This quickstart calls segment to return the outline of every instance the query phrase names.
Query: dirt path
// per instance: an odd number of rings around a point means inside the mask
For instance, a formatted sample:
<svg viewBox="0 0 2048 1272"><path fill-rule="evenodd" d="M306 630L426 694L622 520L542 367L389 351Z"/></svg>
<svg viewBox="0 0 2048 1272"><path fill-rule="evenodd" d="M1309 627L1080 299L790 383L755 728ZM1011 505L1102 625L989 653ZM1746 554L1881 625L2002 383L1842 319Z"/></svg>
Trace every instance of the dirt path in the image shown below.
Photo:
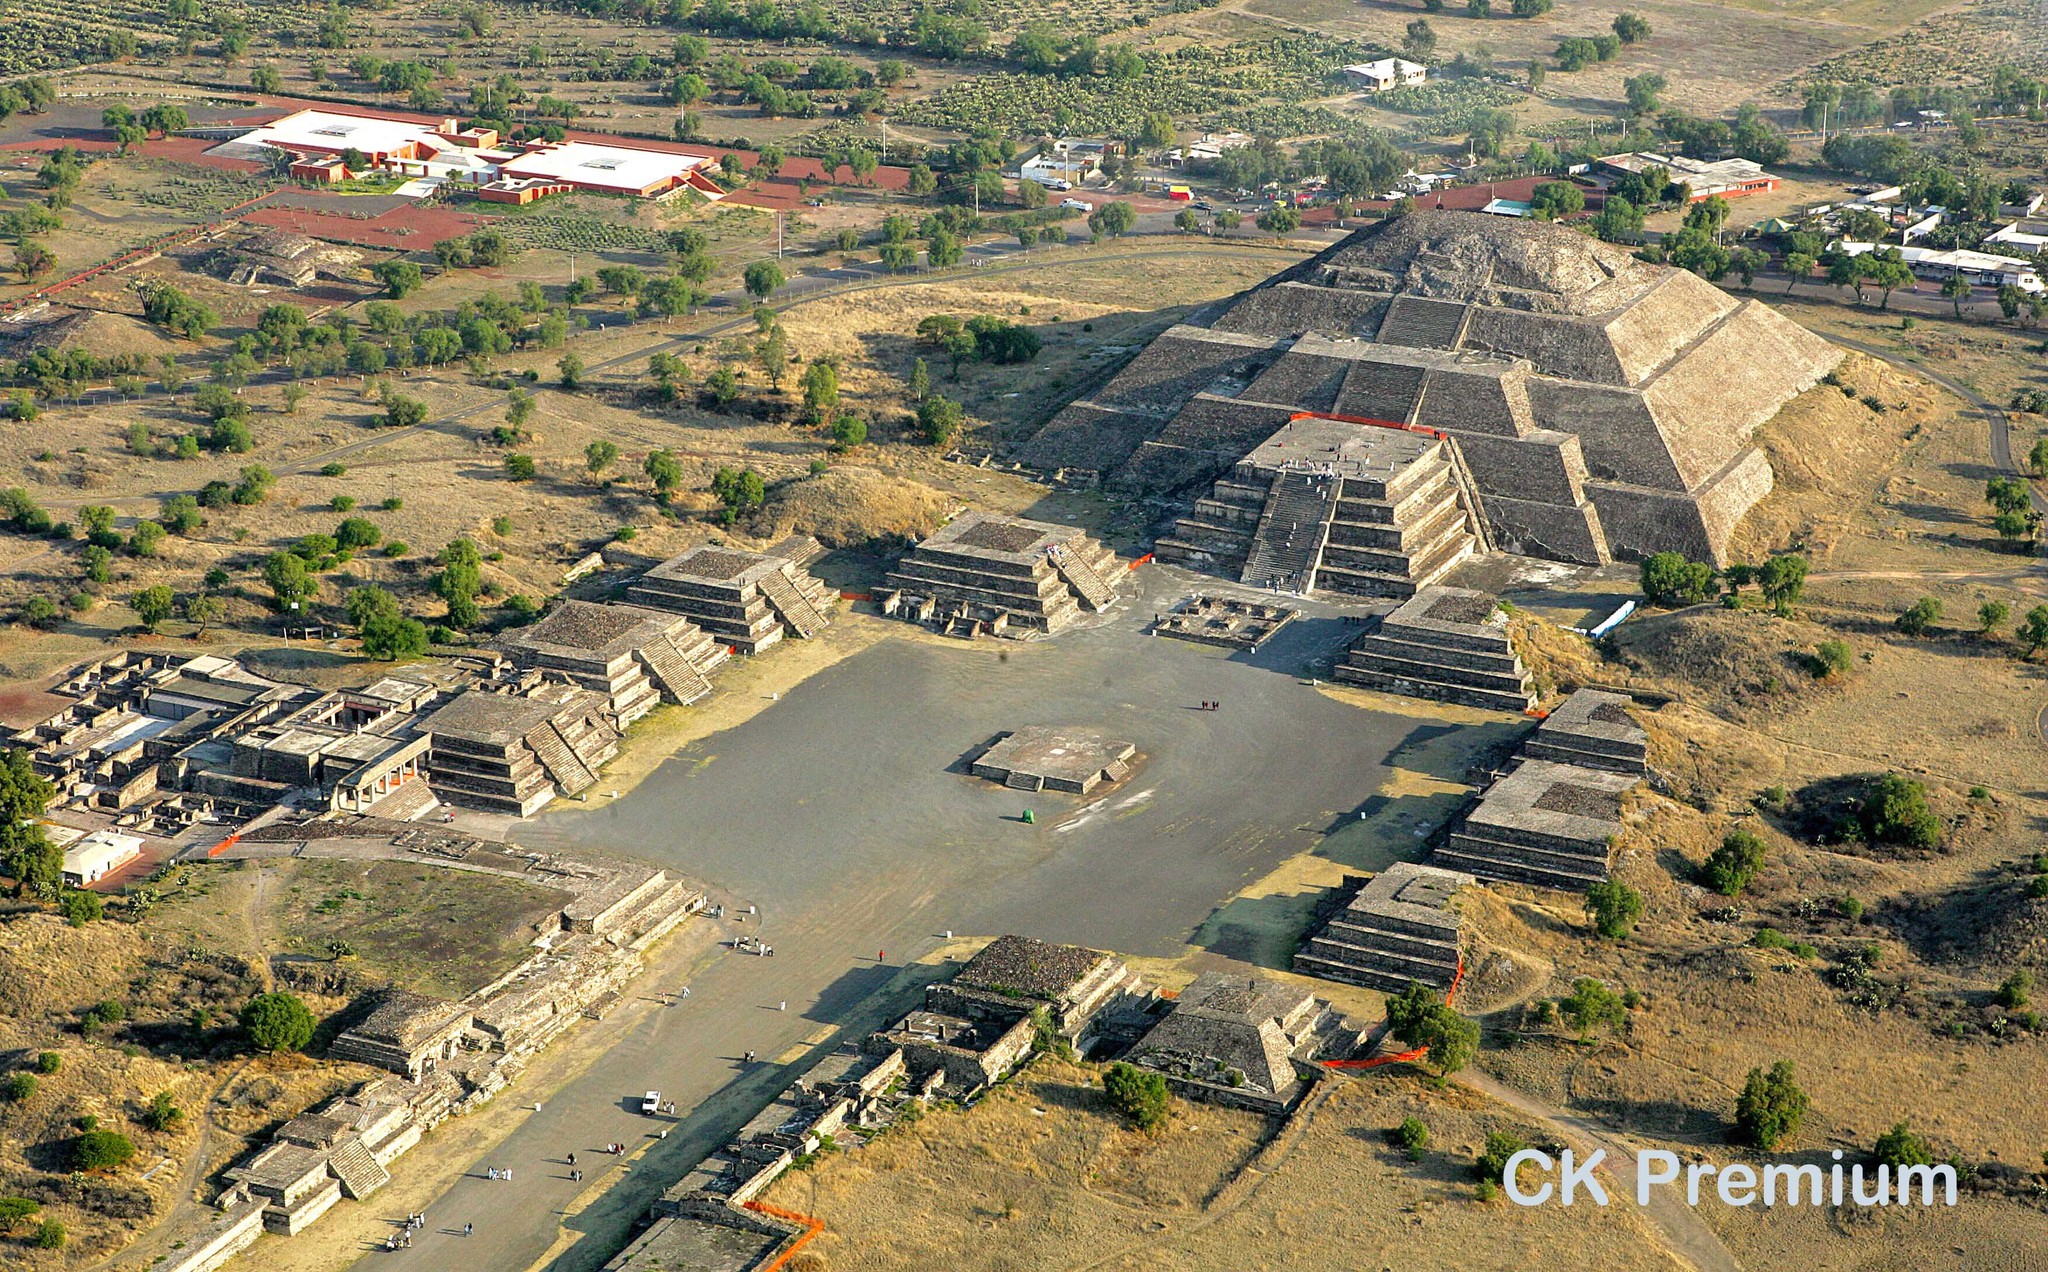
<svg viewBox="0 0 2048 1272"><path fill-rule="evenodd" d="M1483 1073L1467 1069L1455 1075L1455 1081L1548 1126L1561 1135L1606 1151L1606 1171L1616 1186L1613 1204L1632 1204L1636 1184L1635 1149L1597 1123L1552 1107ZM1656 1192L1642 1213L1662 1231L1672 1252L1702 1272L1741 1272L1741 1265L1713 1231L1692 1210L1666 1191Z"/></svg>

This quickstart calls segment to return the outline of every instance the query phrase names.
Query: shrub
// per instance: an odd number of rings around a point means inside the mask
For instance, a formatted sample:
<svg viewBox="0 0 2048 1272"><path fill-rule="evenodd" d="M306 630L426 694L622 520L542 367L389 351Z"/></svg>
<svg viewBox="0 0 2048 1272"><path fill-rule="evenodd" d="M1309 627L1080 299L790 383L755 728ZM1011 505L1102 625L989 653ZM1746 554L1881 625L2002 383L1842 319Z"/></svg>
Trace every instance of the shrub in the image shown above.
<svg viewBox="0 0 2048 1272"><path fill-rule="evenodd" d="M1610 940L1625 940L1644 911L1642 894L1618 880L1604 880L1594 884L1587 890L1586 911L1599 935Z"/></svg>
<svg viewBox="0 0 2048 1272"><path fill-rule="evenodd" d="M1929 1166L1934 1164L1935 1158L1931 1147L1925 1139L1912 1132L1906 1123L1901 1122L1895 1125L1877 1139L1872 1152L1879 1163L1895 1168L1912 1165Z"/></svg>
<svg viewBox="0 0 2048 1272"><path fill-rule="evenodd" d="M58 1072L62 1066L62 1056L58 1053L51 1050L39 1053L34 1063L35 1071L42 1074L52 1074Z"/></svg>
<svg viewBox="0 0 2048 1272"><path fill-rule="evenodd" d="M60 895L58 903L59 910L70 926L76 928L83 927L86 923L99 920L103 916L104 908L101 898L96 893L77 889L67 889Z"/></svg>
<svg viewBox="0 0 2048 1272"><path fill-rule="evenodd" d="M83 1172L106 1171L116 1169L133 1158L136 1148L127 1137L116 1132L91 1129L83 1132L73 1141L70 1154L72 1169Z"/></svg>
<svg viewBox="0 0 2048 1272"><path fill-rule="evenodd" d="M1721 844L1701 867L1701 882L1725 896L1736 896L1749 884L1764 863L1766 851L1763 841L1750 831L1738 829L1727 832Z"/></svg>
<svg viewBox="0 0 2048 1272"><path fill-rule="evenodd" d="M1611 1028L1619 1025L1625 1017L1625 1009L1621 997L1599 980L1591 977L1580 977L1574 981L1572 994L1558 1002L1558 1008L1562 1018L1578 1032L1582 1040L1589 1038L1594 1031L1603 1026Z"/></svg>
<svg viewBox="0 0 2048 1272"><path fill-rule="evenodd" d="M1743 1142L1764 1151L1770 1151L1797 1132L1809 1105L1808 1096L1796 1085L1793 1063L1779 1060L1768 1070L1758 1066L1750 1071L1736 1104L1735 1117L1737 1133Z"/></svg>
<svg viewBox="0 0 2048 1272"><path fill-rule="evenodd" d="M1130 1120L1140 1130L1153 1130L1165 1120L1170 1097L1164 1076L1160 1073L1117 1061L1103 1075L1104 1093L1111 1106Z"/></svg>
<svg viewBox="0 0 2048 1272"><path fill-rule="evenodd" d="M1941 603L1933 598L1922 597L1895 618L1893 627L1903 634L1915 637L1925 635L1940 618L1942 610Z"/></svg>
<svg viewBox="0 0 2048 1272"><path fill-rule="evenodd" d="M53 1250L60 1249L66 1244L67 1238L66 1228L61 1222L54 1219L46 1219L38 1225L31 1239L32 1243L36 1248Z"/></svg>
<svg viewBox="0 0 2048 1272"><path fill-rule="evenodd" d="M2027 1007L2033 982L2030 974L2024 970L2017 970L2001 983L1994 995L1994 999L1999 1007L2009 1010Z"/></svg>
<svg viewBox="0 0 2048 1272"><path fill-rule="evenodd" d="M241 1024L252 1045L263 1051L301 1051L311 1042L314 1029L314 1020L302 1001L290 993L274 992L257 995L246 1004L241 1013Z"/></svg>
<svg viewBox="0 0 2048 1272"><path fill-rule="evenodd" d="M1484 1147L1474 1162L1474 1173L1483 1181L1497 1184L1503 1180L1508 1160L1515 1154L1528 1147L1525 1141L1510 1132L1492 1131L1486 1136Z"/></svg>
<svg viewBox="0 0 2048 1272"><path fill-rule="evenodd" d="M1419 1118L1409 1117L1388 1131L1388 1138L1411 1162L1419 1161L1429 1139L1428 1128Z"/></svg>
<svg viewBox="0 0 2048 1272"><path fill-rule="evenodd" d="M174 1129L184 1121L185 1113L173 1100L168 1092L158 1092L144 1109L138 1119L145 1128L155 1132L166 1132Z"/></svg>
<svg viewBox="0 0 2048 1272"><path fill-rule="evenodd" d="M1853 664L1853 652L1846 642L1836 639L1823 641L1817 646L1812 663L1813 672L1816 678L1823 679L1848 673Z"/></svg>
<svg viewBox="0 0 2048 1272"><path fill-rule="evenodd" d="M36 1077L26 1073L13 1073L0 1080L0 1099L12 1103L21 1103L33 1097L37 1088Z"/></svg>
<svg viewBox="0 0 2048 1272"><path fill-rule="evenodd" d="M1871 782L1859 814L1866 837L1873 843L1897 845L1924 850L1939 848L1942 838L1942 824L1929 806L1925 786L1918 781L1898 774L1887 774Z"/></svg>
<svg viewBox="0 0 2048 1272"><path fill-rule="evenodd" d="M1789 943L1786 937L1774 927L1766 926L1758 929L1753 935L1751 943L1755 947L1767 949L1783 949L1788 947Z"/></svg>

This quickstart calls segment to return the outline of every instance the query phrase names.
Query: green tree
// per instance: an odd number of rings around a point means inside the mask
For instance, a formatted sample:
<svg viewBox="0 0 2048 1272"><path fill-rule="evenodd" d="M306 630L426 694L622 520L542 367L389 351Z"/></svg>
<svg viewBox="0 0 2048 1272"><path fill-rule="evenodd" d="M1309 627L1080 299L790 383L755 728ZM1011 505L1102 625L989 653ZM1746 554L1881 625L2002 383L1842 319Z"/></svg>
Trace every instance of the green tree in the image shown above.
<svg viewBox="0 0 2048 1272"><path fill-rule="evenodd" d="M1087 222L1090 230L1108 238L1115 238L1129 232L1136 224L1136 211L1126 202L1110 201L1105 203L1089 216Z"/></svg>
<svg viewBox="0 0 2048 1272"><path fill-rule="evenodd" d="M259 1050L267 1052L299 1052L311 1043L314 1031L314 1019L304 1003L295 995L285 992L270 992L257 995L245 1004L240 1014L241 1025L251 1044Z"/></svg>
<svg viewBox="0 0 2048 1272"><path fill-rule="evenodd" d="M666 503L683 481L683 470L680 461L673 452L662 448L649 454L643 464L643 470L652 482L661 502Z"/></svg>
<svg viewBox="0 0 2048 1272"><path fill-rule="evenodd" d="M1848 644L1840 640L1831 639L1822 641L1817 645L1814 661L1814 673L1817 678L1825 679L1846 674L1853 666L1853 652Z"/></svg>
<svg viewBox="0 0 2048 1272"><path fill-rule="evenodd" d="M1640 893L1619 880L1604 880L1592 884L1587 891L1585 906L1589 918L1598 934L1603 938L1619 941L1627 938L1644 912L1644 902Z"/></svg>
<svg viewBox="0 0 2048 1272"><path fill-rule="evenodd" d="M2029 657L2048 645L2048 605L2037 605L2027 612L2018 633L2025 655Z"/></svg>
<svg viewBox="0 0 2048 1272"><path fill-rule="evenodd" d="M558 383L562 389L572 391L580 387L585 367L583 360L574 353L566 353L557 361Z"/></svg>
<svg viewBox="0 0 2048 1272"><path fill-rule="evenodd" d="M785 284L786 278L780 267L773 261L763 260L750 263L743 271L743 284L748 295L764 301Z"/></svg>
<svg viewBox="0 0 2048 1272"><path fill-rule="evenodd" d="M1170 1106L1170 1094L1163 1074L1119 1061L1112 1064L1103 1076L1104 1093L1109 1104L1141 1131L1153 1130L1164 1122Z"/></svg>
<svg viewBox="0 0 2048 1272"><path fill-rule="evenodd" d="M1972 289L1970 282L1960 274L1953 274L1943 281L1939 292L1943 297L1951 300L1955 315L1959 320L1962 315L1962 303L1970 297Z"/></svg>
<svg viewBox="0 0 2048 1272"><path fill-rule="evenodd" d="M1612 24L1613 31L1623 44L1636 44L1650 36L1652 28L1649 20L1636 14L1627 12L1617 15Z"/></svg>
<svg viewBox="0 0 2048 1272"><path fill-rule="evenodd" d="M1802 596L1809 568L1807 558L1798 554L1781 554L1770 558L1756 571L1756 579L1763 596L1780 617L1790 617L1793 607Z"/></svg>
<svg viewBox="0 0 2048 1272"><path fill-rule="evenodd" d="M131 605L144 631L153 633L161 622L173 616L176 610L176 597L167 585L159 584L138 591L131 598Z"/></svg>
<svg viewBox="0 0 2048 1272"><path fill-rule="evenodd" d="M803 378L803 392L806 417L814 423L829 423L838 404L840 392L837 364L828 359L818 359L808 367Z"/></svg>
<svg viewBox="0 0 2048 1272"><path fill-rule="evenodd" d="M2010 606L2004 602L1992 600L1981 604L1978 610L1979 628L1980 634L1988 636L1994 633L2008 621L2011 613Z"/></svg>
<svg viewBox="0 0 2048 1272"><path fill-rule="evenodd" d="M1994 1003L2006 1010L2017 1010L2028 1006L2033 982L2031 974L2022 968L2014 972L2003 981L1994 993Z"/></svg>
<svg viewBox="0 0 2048 1272"><path fill-rule="evenodd" d="M930 378L928 368L924 358L917 358L914 363L908 386L910 399L915 403L922 403L930 393ZM2044 440L2044 445L2048 445L2048 440Z"/></svg>
<svg viewBox="0 0 2048 1272"><path fill-rule="evenodd" d="M381 614L371 616L360 624L361 649L365 655L386 660L396 660L422 656L428 652L430 641L426 627L419 621L397 613Z"/></svg>
<svg viewBox="0 0 2048 1272"><path fill-rule="evenodd" d="M0 1197L0 1235L15 1235L23 1224L39 1212L40 1204L32 1199L20 1197Z"/></svg>
<svg viewBox="0 0 2048 1272"><path fill-rule="evenodd" d="M1796 1085L1793 1062L1781 1060L1772 1065L1769 1070L1759 1067L1750 1071L1736 1104L1735 1117L1737 1132L1742 1141L1762 1151L1771 1151L1796 1134L1809 1107L1808 1096Z"/></svg>
<svg viewBox="0 0 2048 1272"><path fill-rule="evenodd" d="M512 482L525 482L533 480L537 474L537 464L531 455L517 453L505 455L503 463L508 477Z"/></svg>
<svg viewBox="0 0 2048 1272"><path fill-rule="evenodd" d="M395 258L378 263L370 271L392 299L403 299L419 289L424 279L418 264Z"/></svg>
<svg viewBox="0 0 2048 1272"><path fill-rule="evenodd" d="M0 1100L10 1103L23 1103L33 1098L38 1088L38 1083L33 1075L26 1073L13 1073L0 1080Z"/></svg>
<svg viewBox="0 0 2048 1272"><path fill-rule="evenodd" d="M933 446L948 445L958 433L964 421L964 413L960 404L942 396L935 395L926 398L919 406L917 412L918 425L926 443Z"/></svg>
<svg viewBox="0 0 2048 1272"><path fill-rule="evenodd" d="M599 439L586 445L584 453L587 470L594 475L601 473L617 460L619 451L617 445L608 440Z"/></svg>
<svg viewBox="0 0 2048 1272"><path fill-rule="evenodd" d="M1785 260L1785 268L1788 275L1788 293L1802 280L1811 275L1817 263L1817 258L1811 254L1797 251L1787 253Z"/></svg>
<svg viewBox="0 0 2048 1272"><path fill-rule="evenodd" d="M303 602L314 595L317 587L308 570L304 558L291 552L279 552L265 558L262 568L264 579L271 589L276 606L281 611L290 611L296 603Z"/></svg>
<svg viewBox="0 0 2048 1272"><path fill-rule="evenodd" d="M172 1131L184 1122L185 1114L168 1091L159 1091L144 1108L138 1120L146 1129L160 1133Z"/></svg>
<svg viewBox="0 0 2048 1272"><path fill-rule="evenodd" d="M1724 896L1737 896L1753 879L1761 869L1766 859L1766 846L1760 837L1747 830L1735 829L1725 835L1721 844L1708 858L1701 868L1701 882Z"/></svg>
<svg viewBox="0 0 2048 1272"><path fill-rule="evenodd" d="M1688 561L1682 554L1668 551L1654 554L1643 561L1639 568L1640 587L1646 598L1659 605L1678 606L1697 604L1707 599L1714 590L1715 572L1711 564Z"/></svg>
<svg viewBox="0 0 2048 1272"><path fill-rule="evenodd" d="M1531 196L1531 213L1537 220L1556 221L1583 211L1585 204L1584 193L1574 184L1563 181L1552 181L1537 185Z"/></svg>

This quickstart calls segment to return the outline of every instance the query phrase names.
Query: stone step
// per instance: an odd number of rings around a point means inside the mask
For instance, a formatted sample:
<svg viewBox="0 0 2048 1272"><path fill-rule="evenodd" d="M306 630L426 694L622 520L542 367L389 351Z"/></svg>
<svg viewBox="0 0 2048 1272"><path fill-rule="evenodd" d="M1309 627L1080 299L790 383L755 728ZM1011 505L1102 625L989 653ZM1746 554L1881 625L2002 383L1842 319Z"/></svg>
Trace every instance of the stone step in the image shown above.
<svg viewBox="0 0 2048 1272"><path fill-rule="evenodd" d="M548 721L526 738L558 788L565 795L577 793L595 783L596 776L581 759L553 721Z"/></svg>
<svg viewBox="0 0 2048 1272"><path fill-rule="evenodd" d="M1446 844L1435 851L1433 864L1462 869L1479 876L1577 891L1608 877L1608 862L1604 850L1597 856L1565 853L1498 841L1466 830L1454 831Z"/></svg>
<svg viewBox="0 0 2048 1272"><path fill-rule="evenodd" d="M1647 766L1643 747L1618 748L1632 753L1611 753L1583 749L1545 739L1540 731L1525 743L1521 753L1524 758L1546 760L1586 768L1632 774L1643 774Z"/></svg>
<svg viewBox="0 0 2048 1272"><path fill-rule="evenodd" d="M1011 770L1004 783L1007 788L1032 792L1040 791L1043 786L1043 778L1039 775L1026 773L1020 770Z"/></svg>
<svg viewBox="0 0 2048 1272"><path fill-rule="evenodd" d="M1115 600L1115 592L1096 570L1077 554L1063 545L1056 545L1048 551L1048 556L1057 572L1091 610L1098 612L1105 610Z"/></svg>
<svg viewBox="0 0 2048 1272"><path fill-rule="evenodd" d="M649 643L643 651L646 666L658 690L672 702L683 704L694 702L708 695L713 687L708 679L692 665L667 637Z"/></svg>
<svg viewBox="0 0 2048 1272"><path fill-rule="evenodd" d="M781 619L798 636L806 639L813 638L828 625L829 620L810 603L780 570L775 570L765 574L758 585L761 592Z"/></svg>
<svg viewBox="0 0 2048 1272"><path fill-rule="evenodd" d="M1340 682L1391 694L1449 702L1485 709L1524 713L1533 705L1534 699L1531 693L1484 688L1359 667L1347 664L1336 667L1332 676Z"/></svg>
<svg viewBox="0 0 2048 1272"><path fill-rule="evenodd" d="M1404 992L1410 983L1418 982L1435 989L1446 989L1456 977L1455 965L1446 973L1439 975L1435 969L1422 969L1412 976L1395 971L1319 959L1305 952L1296 954L1292 969L1302 974L1391 993Z"/></svg>
<svg viewBox="0 0 2048 1272"><path fill-rule="evenodd" d="M339 1181L342 1194L353 1200L363 1200L389 1182L391 1177L385 1167L379 1163L360 1139L347 1139L333 1148L328 1157L329 1172Z"/></svg>
<svg viewBox="0 0 2048 1272"><path fill-rule="evenodd" d="M1345 660L1353 665L1411 669L1426 677L1456 682L1468 677L1481 684L1523 685L1528 673L1517 656L1510 651L1482 652L1443 648L1422 640L1410 640L1369 631L1352 643Z"/></svg>

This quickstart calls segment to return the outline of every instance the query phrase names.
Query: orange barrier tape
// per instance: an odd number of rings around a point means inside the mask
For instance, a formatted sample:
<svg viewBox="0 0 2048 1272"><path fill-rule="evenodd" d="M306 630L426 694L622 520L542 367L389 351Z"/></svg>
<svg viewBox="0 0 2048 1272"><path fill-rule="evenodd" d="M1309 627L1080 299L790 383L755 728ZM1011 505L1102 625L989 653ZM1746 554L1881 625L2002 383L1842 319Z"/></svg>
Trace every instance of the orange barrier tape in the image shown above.
<svg viewBox="0 0 2048 1272"><path fill-rule="evenodd" d="M806 1230L798 1236L794 1242L762 1270L762 1272L780 1272L799 1250L823 1230L824 1224L817 1218L782 1209L761 1201L744 1202L745 1208L804 1226Z"/></svg>
<svg viewBox="0 0 2048 1272"><path fill-rule="evenodd" d="M1127 568L1134 571L1142 565L1154 561L1154 553L1148 552L1147 553L1131 562Z"/></svg>
<svg viewBox="0 0 2048 1272"><path fill-rule="evenodd" d="M1429 1053L1426 1046L1400 1053L1358 1060L1328 1060L1320 1062L1326 1069L1361 1070L1388 1064L1413 1062L1423 1059ZM1462 982L1464 967L1461 957L1455 970L1453 982L1446 992L1445 1003L1451 1005Z"/></svg>
<svg viewBox="0 0 2048 1272"><path fill-rule="evenodd" d="M209 849L208 856L215 857L236 844L241 837L239 832L229 835L229 836Z"/></svg>
<svg viewBox="0 0 2048 1272"><path fill-rule="evenodd" d="M839 595L844 600L856 602L867 602L873 599L872 594L865 592L841 591Z"/></svg>

